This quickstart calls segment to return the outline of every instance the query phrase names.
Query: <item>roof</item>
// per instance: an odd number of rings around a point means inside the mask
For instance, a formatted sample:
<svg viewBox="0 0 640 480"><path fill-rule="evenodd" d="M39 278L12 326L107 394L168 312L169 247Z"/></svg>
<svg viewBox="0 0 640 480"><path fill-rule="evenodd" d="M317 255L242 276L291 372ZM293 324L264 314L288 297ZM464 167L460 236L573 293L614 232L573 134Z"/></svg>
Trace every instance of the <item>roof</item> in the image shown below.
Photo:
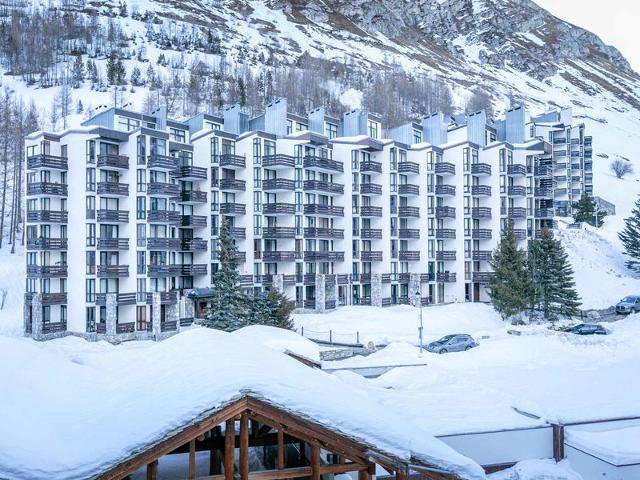
<svg viewBox="0 0 640 480"><path fill-rule="evenodd" d="M254 397L373 447L389 456L408 462L432 465L468 479L484 478L483 470L474 462L456 452L426 431L407 422L403 416L387 409L363 392L320 370L312 369L285 355L228 333L201 328L187 331L159 343L136 342L115 347L102 342L92 344L73 336L41 344L28 339L0 337L0 362L5 365L21 365L20 369L0 368L0 382L4 388L0 420L4 434L0 438L0 477L39 479L81 479L92 478L163 440L168 436L250 393Z"/></svg>

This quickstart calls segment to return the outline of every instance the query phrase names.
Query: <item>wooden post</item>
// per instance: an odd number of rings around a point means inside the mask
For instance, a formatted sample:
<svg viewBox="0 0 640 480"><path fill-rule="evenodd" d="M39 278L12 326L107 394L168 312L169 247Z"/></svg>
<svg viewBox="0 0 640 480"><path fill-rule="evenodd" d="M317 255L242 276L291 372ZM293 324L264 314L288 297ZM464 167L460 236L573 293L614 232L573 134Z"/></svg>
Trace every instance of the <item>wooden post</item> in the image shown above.
<svg viewBox="0 0 640 480"><path fill-rule="evenodd" d="M221 435L221 429L219 425L210 431L210 439L212 440L211 444L212 446L210 450L210 458L209 475L218 475L222 473L222 462L221 453L219 449L213 447L213 440L219 438Z"/></svg>
<svg viewBox="0 0 640 480"><path fill-rule="evenodd" d="M148 464L147 467L147 480L157 480L157 474L158 462L159 461L155 460L154 461Z"/></svg>
<svg viewBox="0 0 640 480"><path fill-rule="evenodd" d="M233 480L234 475L235 451L235 421L232 419L226 421L225 436L225 445L224 466L225 480Z"/></svg>
<svg viewBox="0 0 640 480"><path fill-rule="evenodd" d="M248 480L249 472L249 437L248 420L247 415L243 413L240 422L240 436L239 441L240 453L239 460L240 480Z"/></svg>
<svg viewBox="0 0 640 480"><path fill-rule="evenodd" d="M299 446L299 465L304 465L305 461L305 456L306 458L305 451L305 443L302 441L300 441Z"/></svg>
<svg viewBox="0 0 640 480"><path fill-rule="evenodd" d="M189 443L189 461L188 480L195 480L196 476L196 469L195 446L196 440L192 439Z"/></svg>
<svg viewBox="0 0 640 480"><path fill-rule="evenodd" d="M405 470L399 469L395 471L396 475L396 480L407 480L407 475Z"/></svg>
<svg viewBox="0 0 640 480"><path fill-rule="evenodd" d="M553 444L553 456L555 461L558 462L564 459L565 454L564 449L564 426L562 425L552 424Z"/></svg>
<svg viewBox="0 0 640 480"><path fill-rule="evenodd" d="M281 427L277 432L277 469L285 469L284 446L284 432Z"/></svg>
<svg viewBox="0 0 640 480"><path fill-rule="evenodd" d="M320 449L317 445L313 444L311 447L311 467L312 471L311 480L321 480L320 469Z"/></svg>
<svg viewBox="0 0 640 480"><path fill-rule="evenodd" d="M358 473L358 480L370 480L371 478L371 477L370 473L366 470L360 470Z"/></svg>

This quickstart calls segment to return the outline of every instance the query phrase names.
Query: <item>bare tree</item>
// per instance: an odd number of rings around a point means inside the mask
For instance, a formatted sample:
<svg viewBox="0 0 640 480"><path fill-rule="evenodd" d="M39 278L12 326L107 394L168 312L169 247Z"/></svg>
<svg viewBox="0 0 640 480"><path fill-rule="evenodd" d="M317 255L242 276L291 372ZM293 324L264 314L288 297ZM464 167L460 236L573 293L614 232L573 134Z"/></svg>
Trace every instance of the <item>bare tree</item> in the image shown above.
<svg viewBox="0 0 640 480"><path fill-rule="evenodd" d="M612 161L610 165L610 170L615 174L618 179L622 178L628 174L633 174L633 167L631 163L627 161L621 159L617 159Z"/></svg>
<svg viewBox="0 0 640 480"><path fill-rule="evenodd" d="M0 310L3 310L6 302L6 298L8 294L8 288L4 287L2 288L0 288Z"/></svg>

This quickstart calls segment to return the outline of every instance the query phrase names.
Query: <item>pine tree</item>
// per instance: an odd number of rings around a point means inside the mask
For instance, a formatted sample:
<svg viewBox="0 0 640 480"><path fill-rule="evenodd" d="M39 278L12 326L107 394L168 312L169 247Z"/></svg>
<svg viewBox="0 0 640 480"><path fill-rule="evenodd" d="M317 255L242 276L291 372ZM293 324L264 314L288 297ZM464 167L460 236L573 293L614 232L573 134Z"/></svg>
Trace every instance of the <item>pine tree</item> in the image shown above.
<svg viewBox="0 0 640 480"><path fill-rule="evenodd" d="M640 198L635 202L635 207L632 211L631 216L625 219L625 228L618 235L625 249L625 253L629 258L625 264L628 268L636 273L640 273Z"/></svg>
<svg viewBox="0 0 640 480"><path fill-rule="evenodd" d="M131 85L136 86L140 86L144 84L143 80L142 79L141 72L138 66L135 66L132 71L130 78Z"/></svg>
<svg viewBox="0 0 640 480"><path fill-rule="evenodd" d="M212 285L213 293L205 318L201 324L207 327L228 331L234 331L248 324L249 313L247 300L240 288L240 279L236 258L237 250L230 233L228 221L223 220L219 234L217 255L219 263L219 269L214 273Z"/></svg>
<svg viewBox="0 0 640 480"><path fill-rule="evenodd" d="M528 308L531 288L531 282L526 267L526 253L518 247L511 223L502 236L499 244L493 253L490 264L494 272L488 280L487 288L495 310L500 313L503 319L508 319L524 312Z"/></svg>
<svg viewBox="0 0 640 480"><path fill-rule="evenodd" d="M604 218L607 214L606 210L599 209L594 201L588 194L584 193L578 202L576 202L572 205L574 212L573 218L575 222L585 222L592 226L601 227L604 222Z"/></svg>
<svg viewBox="0 0 640 480"><path fill-rule="evenodd" d="M295 308L295 304L285 296L283 292L273 287L267 294L267 299L272 308L273 313L270 325L275 327L289 329L294 329L294 325L291 318L291 314Z"/></svg>
<svg viewBox="0 0 640 480"><path fill-rule="evenodd" d="M75 88L79 88L84 79L85 70L81 55L77 55L75 59L72 69L72 86Z"/></svg>

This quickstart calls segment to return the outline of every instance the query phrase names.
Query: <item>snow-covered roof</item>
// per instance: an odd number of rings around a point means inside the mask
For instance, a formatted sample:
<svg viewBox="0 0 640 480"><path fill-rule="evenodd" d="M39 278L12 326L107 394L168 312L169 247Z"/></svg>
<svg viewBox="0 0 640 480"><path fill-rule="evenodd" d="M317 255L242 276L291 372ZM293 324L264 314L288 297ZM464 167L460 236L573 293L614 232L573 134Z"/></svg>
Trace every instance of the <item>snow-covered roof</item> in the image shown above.
<svg viewBox="0 0 640 480"><path fill-rule="evenodd" d="M615 428L593 431L584 430L579 427L565 429L565 442L569 445L614 465L625 465L640 464L640 425Z"/></svg>
<svg viewBox="0 0 640 480"><path fill-rule="evenodd" d="M319 363L320 360L320 349L318 345L312 341L290 330L260 325L251 325L238 330L231 334L235 337L240 338L265 347L284 353L290 352Z"/></svg>
<svg viewBox="0 0 640 480"><path fill-rule="evenodd" d="M254 396L369 445L381 452L408 462L420 462L447 470L463 478L476 479L485 478L481 468L402 416L385 408L363 392L320 370L308 368L292 358L237 335L206 329L186 331L160 343L132 343L116 347L103 343L89 343L74 337L43 343L0 336L0 382L3 386L0 414L0 478L84 479L93 477L130 457L133 452L143 451L186 425L250 392Z"/></svg>

